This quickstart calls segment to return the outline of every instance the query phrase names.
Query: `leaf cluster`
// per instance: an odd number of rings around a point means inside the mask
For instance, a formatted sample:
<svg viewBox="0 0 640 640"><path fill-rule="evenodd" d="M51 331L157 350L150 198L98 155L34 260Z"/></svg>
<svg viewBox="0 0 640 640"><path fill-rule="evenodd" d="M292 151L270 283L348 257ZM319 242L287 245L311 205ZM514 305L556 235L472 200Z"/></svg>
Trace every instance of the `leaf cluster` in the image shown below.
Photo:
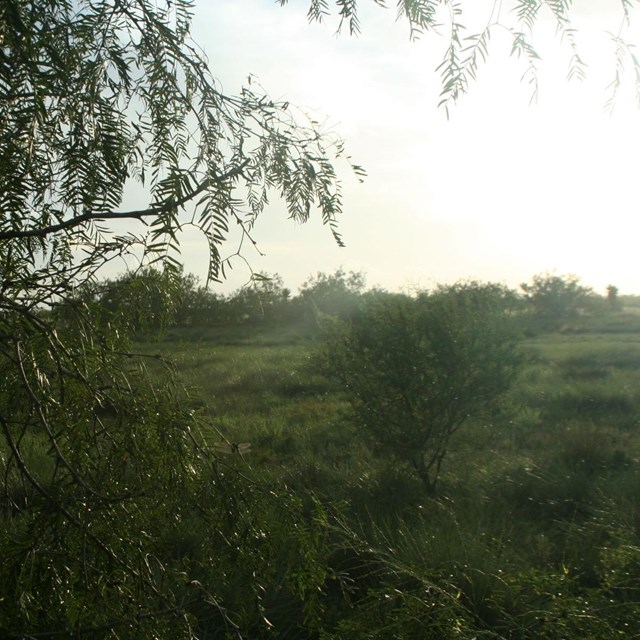
<svg viewBox="0 0 640 640"><path fill-rule="evenodd" d="M462 0L446 0L442 3L431 0L397 0L397 19L407 20L412 41L426 33L444 35L445 47L441 61L437 68L441 77L440 105L448 115L451 107L458 102L477 78L480 68L489 58L492 34L499 32L511 42L510 56L523 60L522 79L530 86L532 103L537 99L539 84L538 68L543 54L539 46L536 31L539 25L546 23L555 26L556 34L564 49L567 61L567 80L582 81L587 77L587 67L579 41L580 34L575 27L573 3L562 0L516 0L511 3L492 1L484 3L466 3ZM611 42L614 76L608 87L607 109L613 109L625 76L629 70L638 96L640 85L640 68L633 43L627 34L633 21L635 5L631 0L624 0L620 5L620 28L618 32L607 34ZM362 4L352 0L336 0L334 4L326 0L310 0L308 18L310 22L326 20L332 13L332 4L339 20L338 33L346 27L350 35L358 35L361 31ZM390 3L385 0L373 0L379 7L386 8ZM279 0L280 4L285 5L288 0Z"/></svg>
<svg viewBox="0 0 640 640"><path fill-rule="evenodd" d="M573 275L564 276L546 273L534 276L531 283L524 283L520 285L524 295L524 301L535 318L550 327L557 327L559 323L566 321L576 316L588 307L593 293L591 289L580 284L579 278Z"/></svg>
<svg viewBox="0 0 640 640"><path fill-rule="evenodd" d="M186 225L196 225L210 244L210 279L221 279L226 262L220 252L234 225L240 228L240 243L250 238L251 226L268 201L270 190L285 198L290 217L303 223L316 206L338 242L336 222L341 210L340 186L333 163L343 152L339 139L323 133L319 124L294 114L286 102L273 102L251 81L235 96L226 95L208 69L208 61L187 38L192 4L186 0L156 4L131 0L125 2L35 3L11 0L0 13L3 48L1 72L0 131L0 261L11 282L35 281L32 272L59 282L63 275L67 283L75 277L71 265L81 248L85 262L84 274L137 245L149 259L161 259L173 266L180 249L179 231ZM121 209L125 189L136 183L148 196L147 208L127 211ZM119 235L104 221L143 221L143 235Z"/></svg>
<svg viewBox="0 0 640 640"><path fill-rule="evenodd" d="M215 553L225 557L226 567L257 565L255 522L243 517L250 509L233 494L234 473L223 474L213 455L199 439L197 418L171 367L130 350L133 332L160 327L176 314L177 292L194 288L179 266L180 232L193 225L203 233L210 247L209 280L221 280L228 262L221 252L234 227L239 230L237 255L252 238L250 229L273 193L285 200L290 217L303 223L316 208L338 242L337 220L342 206L335 161L344 155L340 140L282 102L273 101L251 79L238 95L226 95L210 71L207 59L189 38L192 1L9 0L0 4L0 460L0 636L5 637L195 637L206 620L212 633L225 628L239 636L239 624L218 600L220 575L204 584L192 579L204 565L216 566ZM216 532L196 568L167 548L166 535L188 520ZM136 261L144 267L111 283L98 283L99 269L116 258ZM126 210L124 193L134 187L147 201L142 209ZM254 579L253 619L259 615L262 584ZM285 501L292 518L297 509Z"/></svg>
<svg viewBox="0 0 640 640"><path fill-rule="evenodd" d="M394 456L412 464L428 488L433 489L451 437L470 418L488 417L512 382L521 360L517 347L519 334L514 322L512 296L500 286L470 283L441 288L414 298L403 296L383 296L375 298L348 322L331 328L325 336L323 359L325 371L340 384L352 406L355 420L383 454Z"/></svg>

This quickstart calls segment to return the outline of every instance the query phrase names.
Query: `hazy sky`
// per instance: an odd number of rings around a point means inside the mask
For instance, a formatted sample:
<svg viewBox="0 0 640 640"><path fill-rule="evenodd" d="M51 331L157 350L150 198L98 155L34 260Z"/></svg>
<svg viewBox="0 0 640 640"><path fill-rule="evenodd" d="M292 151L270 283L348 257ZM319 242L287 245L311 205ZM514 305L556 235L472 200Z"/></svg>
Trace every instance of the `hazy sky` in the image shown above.
<svg viewBox="0 0 640 640"><path fill-rule="evenodd" d="M540 272L573 273L602 293L609 282L625 293L640 293L640 207L638 202L640 137L640 117L632 85L624 88L612 115L603 108L608 95L606 88L615 71L615 54L606 31L618 32L623 17L616 1L583 0L587 9L577 15L578 40L589 77L584 83L567 83L568 51L554 36L553 22L545 21L537 32L542 58L538 102L529 107L530 87L521 81L524 64L508 57L510 42L497 31L492 39L491 57L467 96L447 114L437 107L440 88L437 68L447 40L429 33L416 43L409 42L407 24L395 21L395 9L382 10L363 0L362 35L335 37L335 16L322 25L306 23L306 0L293 0L282 9L272 0L196 1L193 36L206 53L227 94L237 91L251 72L272 96L303 106L347 140L348 153L369 172L362 185L344 168L344 214L340 226L347 248L338 248L317 217L302 227L287 220L285 208L275 202L257 225L255 233L264 256L247 254L255 270L281 274L289 287L296 288L309 274L343 268L365 271L369 285L397 288L422 287L469 278L496 281L515 286ZM206 246L194 237L183 244L186 270L205 275ZM239 261L226 290L241 285L249 274ZM492 3L475 0L467 5L490 7Z"/></svg>

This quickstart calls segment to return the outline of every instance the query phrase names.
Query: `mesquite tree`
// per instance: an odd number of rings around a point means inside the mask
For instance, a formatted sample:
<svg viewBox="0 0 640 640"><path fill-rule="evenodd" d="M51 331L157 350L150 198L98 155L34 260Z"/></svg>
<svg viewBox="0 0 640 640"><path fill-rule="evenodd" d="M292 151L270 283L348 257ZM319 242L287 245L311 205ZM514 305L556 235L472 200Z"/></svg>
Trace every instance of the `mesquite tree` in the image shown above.
<svg viewBox="0 0 640 640"><path fill-rule="evenodd" d="M499 286L471 283L442 288L415 298L383 295L370 301L346 323L333 323L327 330L321 360L328 374L339 382L352 406L354 420L380 453L409 463L415 470L429 493L435 491L440 470L453 434L472 418L488 417L512 383L520 361L518 349L519 332L514 323L512 294Z"/></svg>
<svg viewBox="0 0 640 640"><path fill-rule="evenodd" d="M189 39L190 1L102 0L7 0L0 4L0 493L1 504L0 549L0 636L13 637L53 636L176 637L195 635L194 613L229 633L241 631L219 599L226 582L194 580L194 565L173 556L165 537L192 517L209 524L199 567L240 567L250 553L234 540L240 530L249 541L254 509L235 507L238 498L194 433L195 418L169 368L151 384L144 358L131 353L123 305L105 323L86 293L86 285L107 262L126 255L163 267L167 282L181 274L176 258L183 227L196 226L210 243L209 279L222 279L226 265L220 250L232 227L239 229L239 243L252 244L251 227L275 191L284 201L292 219L304 223L315 207L338 242L337 218L343 206L334 163L343 154L341 142L310 121L294 118L288 104L275 102L248 83L237 96L225 94L209 70L206 58ZM148 205L134 210L123 207L125 191L133 186ZM254 611L259 620L260 558L255 560Z"/></svg>

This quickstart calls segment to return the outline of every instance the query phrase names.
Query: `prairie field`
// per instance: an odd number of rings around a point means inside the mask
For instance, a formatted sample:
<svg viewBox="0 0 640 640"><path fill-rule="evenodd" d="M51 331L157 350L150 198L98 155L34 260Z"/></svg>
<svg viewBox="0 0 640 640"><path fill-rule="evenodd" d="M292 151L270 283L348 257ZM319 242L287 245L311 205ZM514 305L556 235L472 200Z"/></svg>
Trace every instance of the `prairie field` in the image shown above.
<svg viewBox="0 0 640 640"><path fill-rule="evenodd" d="M640 316L636 298L607 300L556 276L537 278L536 293L524 297L498 284L467 282L410 295L365 289L359 274L321 275L294 298L273 278L223 299L186 281L181 295L156 285L151 271L141 286L107 284L81 302L38 317L56 330L16 341L17 360L6 357L0 400L2 407L0 570L0 636L11 638L64 636L118 638L159 637L318 640L400 639L593 640L640 637ZM60 337L92 365L81 369L68 351L57 351ZM83 322L90 322L103 342L84 340ZM140 615L139 600L144 590L148 614ZM558 296L544 297L552 284Z"/></svg>
<svg viewBox="0 0 640 640"><path fill-rule="evenodd" d="M351 415L344 393L314 365L317 340L301 331L261 328L249 332L173 329L160 340L138 345L146 353L161 354L174 365L189 393L191 406L202 418L200 438L219 453L220 462L264 487L292 493L313 513L316 507L331 515L330 539L335 541L329 576L321 589L325 616L335 616L333 631L319 638L445 638L457 624L460 637L539 638L640 638L640 404L640 317L633 311L580 319L558 331L528 337L525 344L526 364L505 400L490 420L471 420L451 438L437 495L427 495L410 468L371 445ZM336 592L347 593L348 616Z"/></svg>

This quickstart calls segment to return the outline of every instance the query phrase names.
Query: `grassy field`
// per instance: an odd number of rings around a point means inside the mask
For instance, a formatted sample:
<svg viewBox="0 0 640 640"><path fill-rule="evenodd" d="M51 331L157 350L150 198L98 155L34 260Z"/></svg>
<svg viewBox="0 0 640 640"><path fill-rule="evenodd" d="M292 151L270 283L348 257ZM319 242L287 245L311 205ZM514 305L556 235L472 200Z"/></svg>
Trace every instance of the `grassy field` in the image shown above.
<svg viewBox="0 0 640 640"><path fill-rule="evenodd" d="M336 624L336 637L436 637L439 623L431 608L442 597L442 609L460 622L460 637L555 638L640 638L640 387L640 324L638 315L620 313L576 323L560 332L527 339L527 365L501 410L491 422L468 423L454 438L446 459L439 496L428 497L411 470L373 450L350 417L345 398L313 368L314 341L294 332L260 330L239 335L175 331L163 341L141 345L147 352L160 353L174 362L192 396L193 408L205 418L202 438L251 478L268 486L283 487L307 500L311 496L339 512L342 524L370 551L350 550L360 559L354 564L345 558L344 571L354 593L355 610ZM380 591L388 589L394 604L386 614L380 608ZM411 625L420 620L432 630L424 635ZM363 626L389 630L358 635ZM229 443L243 443L235 455ZM396 578L378 568L381 562ZM441 595L425 597L425 589Z"/></svg>

